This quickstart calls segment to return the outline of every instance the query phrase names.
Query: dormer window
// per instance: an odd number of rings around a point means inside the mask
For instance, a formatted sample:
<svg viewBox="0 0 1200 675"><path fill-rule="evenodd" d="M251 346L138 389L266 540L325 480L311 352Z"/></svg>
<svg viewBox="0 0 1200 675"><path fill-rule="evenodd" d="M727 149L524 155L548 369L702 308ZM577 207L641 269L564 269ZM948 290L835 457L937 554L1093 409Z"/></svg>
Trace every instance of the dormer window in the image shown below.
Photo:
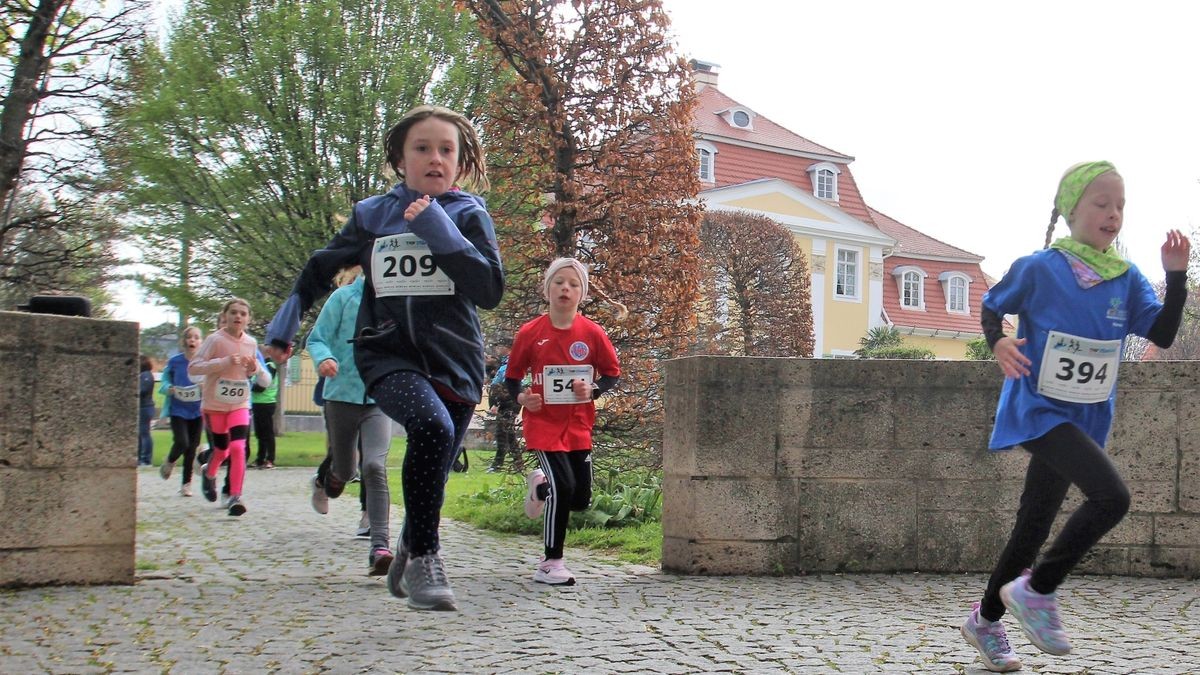
<svg viewBox="0 0 1200 675"><path fill-rule="evenodd" d="M699 169L699 178L701 182L710 183L715 183L715 159L717 152L717 148L710 143L704 142L698 142L696 145Z"/></svg>
<svg viewBox="0 0 1200 675"><path fill-rule="evenodd" d="M965 314L970 314L969 301L969 285L972 279L965 273L953 271L947 271L939 275L939 281L942 285L945 293L947 303L946 308L947 312Z"/></svg>
<svg viewBox="0 0 1200 675"><path fill-rule="evenodd" d="M925 310L923 289L926 273L919 267L906 265L895 268L892 273L897 281L901 308L921 311Z"/></svg>
<svg viewBox="0 0 1200 675"><path fill-rule="evenodd" d="M813 185L814 196L820 199L830 201L838 201L837 179L840 171L836 165L828 162L821 162L810 166L807 170Z"/></svg>
<svg viewBox="0 0 1200 675"><path fill-rule="evenodd" d="M729 125L739 129L749 130L753 131L754 112L744 107L735 107L724 110L720 114Z"/></svg>

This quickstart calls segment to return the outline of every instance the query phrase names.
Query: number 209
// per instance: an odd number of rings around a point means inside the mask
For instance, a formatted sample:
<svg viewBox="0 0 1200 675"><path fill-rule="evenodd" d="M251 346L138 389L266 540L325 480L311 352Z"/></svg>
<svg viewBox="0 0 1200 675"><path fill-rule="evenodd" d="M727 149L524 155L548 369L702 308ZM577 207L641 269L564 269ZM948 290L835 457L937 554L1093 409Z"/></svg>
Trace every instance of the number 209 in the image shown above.
<svg viewBox="0 0 1200 675"><path fill-rule="evenodd" d="M431 254L418 257L407 255L400 256L385 256L385 268L382 274L385 278L398 276L409 277L415 276L419 272L421 276L432 276L437 270L436 264Z"/></svg>

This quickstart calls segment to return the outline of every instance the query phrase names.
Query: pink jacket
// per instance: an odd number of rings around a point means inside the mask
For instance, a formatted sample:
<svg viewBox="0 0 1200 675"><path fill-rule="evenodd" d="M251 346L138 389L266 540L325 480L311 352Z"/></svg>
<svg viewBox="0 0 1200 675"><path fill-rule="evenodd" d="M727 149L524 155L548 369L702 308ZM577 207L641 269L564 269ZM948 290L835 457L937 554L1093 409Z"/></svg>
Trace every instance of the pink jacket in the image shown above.
<svg viewBox="0 0 1200 675"><path fill-rule="evenodd" d="M201 378L202 410L214 412L227 412L250 407L250 383L245 368L232 364L232 356L237 355L245 356L255 363L256 369L254 376L258 386L267 387L271 381L270 375L257 360L257 344L254 338L244 332L239 340L224 330L218 330L207 337L188 366L188 374L194 381Z"/></svg>

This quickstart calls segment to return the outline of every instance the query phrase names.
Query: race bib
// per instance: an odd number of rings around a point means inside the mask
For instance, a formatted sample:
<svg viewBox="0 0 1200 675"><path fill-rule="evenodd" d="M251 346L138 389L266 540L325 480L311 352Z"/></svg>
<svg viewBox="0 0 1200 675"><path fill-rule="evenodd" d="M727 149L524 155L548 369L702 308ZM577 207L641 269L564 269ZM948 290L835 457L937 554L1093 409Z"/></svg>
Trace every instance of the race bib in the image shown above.
<svg viewBox="0 0 1200 675"><path fill-rule="evenodd" d="M250 396L250 385L248 380L226 379L223 378L218 380L216 388L215 397L216 401L226 404L239 404L248 400Z"/></svg>
<svg viewBox="0 0 1200 675"><path fill-rule="evenodd" d="M1079 337L1051 330L1047 337L1038 380L1038 392L1044 396L1063 401L1079 403L1095 403L1108 400L1116 383L1122 344L1122 340L1097 340Z"/></svg>
<svg viewBox="0 0 1200 675"><path fill-rule="evenodd" d="M427 244L415 234L406 233L381 237L375 240L372 258L372 281L377 297L400 296L453 295L455 291L454 282L438 268Z"/></svg>
<svg viewBox="0 0 1200 675"><path fill-rule="evenodd" d="M194 402L199 401L201 397L201 393L199 385L185 386L187 387L175 386L172 389L172 397L181 402Z"/></svg>
<svg viewBox="0 0 1200 675"><path fill-rule="evenodd" d="M580 378L591 384L593 376L593 367L589 365L567 365L563 366L544 366L543 371L543 403L548 404L571 404L586 403L588 399L583 401L577 400L574 389Z"/></svg>

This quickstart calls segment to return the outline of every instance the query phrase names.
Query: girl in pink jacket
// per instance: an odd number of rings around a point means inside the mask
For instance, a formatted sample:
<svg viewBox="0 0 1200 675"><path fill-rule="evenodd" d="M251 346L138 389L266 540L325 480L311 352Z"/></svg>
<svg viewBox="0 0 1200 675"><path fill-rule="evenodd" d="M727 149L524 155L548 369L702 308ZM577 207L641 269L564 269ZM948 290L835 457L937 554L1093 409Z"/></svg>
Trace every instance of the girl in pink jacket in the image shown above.
<svg viewBox="0 0 1200 675"><path fill-rule="evenodd" d="M244 331L250 319L250 307L245 300L236 297L225 304L221 312L223 327L206 338L187 368L191 379L203 378L201 385L202 396L201 410L214 444L213 453L201 470L202 492L208 501L215 502L217 498L215 484L217 470L226 458L230 458L230 497L226 505L230 516L240 516L247 510L241 500L246 464L245 446L250 426L250 378L254 378L259 386L268 387L272 379L256 358L257 342Z"/></svg>

